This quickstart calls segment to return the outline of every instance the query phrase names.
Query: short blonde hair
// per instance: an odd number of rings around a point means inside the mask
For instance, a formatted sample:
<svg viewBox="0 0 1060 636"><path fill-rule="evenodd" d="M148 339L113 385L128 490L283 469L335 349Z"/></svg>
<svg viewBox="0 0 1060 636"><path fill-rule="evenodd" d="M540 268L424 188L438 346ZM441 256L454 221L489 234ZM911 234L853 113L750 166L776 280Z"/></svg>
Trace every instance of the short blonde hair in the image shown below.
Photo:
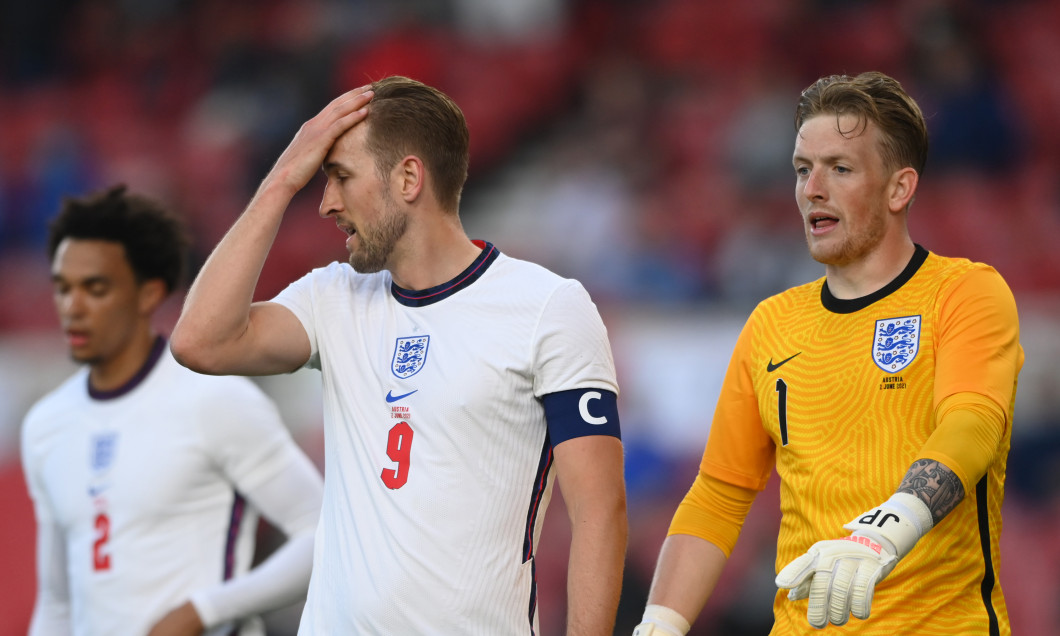
<svg viewBox="0 0 1060 636"><path fill-rule="evenodd" d="M892 170L911 167L923 175L929 148L927 125L919 106L906 92L898 81L880 72L870 71L855 76L835 75L820 78L802 92L795 113L796 134L807 119L824 114L831 114L838 118L843 115L854 115L859 123L851 130L840 130L840 134L854 136L861 134L870 121L875 123L882 133L881 152L885 165Z"/></svg>

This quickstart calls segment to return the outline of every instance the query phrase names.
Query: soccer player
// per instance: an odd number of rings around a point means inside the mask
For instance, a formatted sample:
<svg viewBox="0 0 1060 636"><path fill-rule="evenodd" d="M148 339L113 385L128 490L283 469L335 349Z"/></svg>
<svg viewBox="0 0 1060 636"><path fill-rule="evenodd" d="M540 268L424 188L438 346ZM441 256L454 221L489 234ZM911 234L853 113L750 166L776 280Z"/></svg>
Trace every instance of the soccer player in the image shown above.
<svg viewBox="0 0 1060 636"><path fill-rule="evenodd" d="M199 634L263 634L263 624L256 614L300 600L307 592L322 491L322 477L284 427L274 403L248 378L201 376L178 365L152 322L153 313L177 286L183 271L187 240L181 220L157 202L117 187L78 199L67 199L50 228L53 296L70 353L84 367L33 406L24 421L21 457L38 524L37 555L38 592L29 634ZM250 570L259 513L287 534L287 541L260 565Z"/></svg>
<svg viewBox="0 0 1060 636"><path fill-rule="evenodd" d="M876 71L859 75L822 77L802 92L795 114L796 197L811 255L825 266L825 277L764 300L752 313L736 343L716 409L698 475L676 512L661 551L639 635L686 634L717 584L753 500L775 468L780 478L781 508L773 634L808 634L832 624L827 632L884 635L1010 634L1005 602L998 581L1000 516L1017 378L1023 359L1015 301L1003 278L988 265L937 255L912 241L906 222L928 151L927 129L919 107L895 80Z"/></svg>
<svg viewBox="0 0 1060 636"><path fill-rule="evenodd" d="M560 485L572 528L568 577L568 634L611 634L617 610L627 529L615 368L604 324L584 287L536 265L509 257L489 242L469 240L457 212L468 166L469 134L461 109L440 91L405 77L389 77L341 95L303 125L259 187L245 211L215 249L192 286L172 339L178 361L204 373L285 373L306 365L322 371L325 430L325 495L311 584L299 631L312 634L538 634L535 568L538 539L554 481ZM349 264L337 262L306 274L269 302L251 302L257 279L291 199L322 167L326 180L319 216L335 223L349 253Z"/></svg>

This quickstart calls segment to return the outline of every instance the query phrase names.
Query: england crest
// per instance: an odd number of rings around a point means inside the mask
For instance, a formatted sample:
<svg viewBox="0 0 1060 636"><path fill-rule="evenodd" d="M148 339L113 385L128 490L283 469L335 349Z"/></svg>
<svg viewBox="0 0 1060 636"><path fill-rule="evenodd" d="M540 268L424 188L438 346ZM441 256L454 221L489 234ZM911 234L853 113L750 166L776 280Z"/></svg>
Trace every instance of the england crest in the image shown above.
<svg viewBox="0 0 1060 636"><path fill-rule="evenodd" d="M118 436L116 432L110 432L93 435L90 447L90 465L93 472L100 473L109 469L113 462L115 455Z"/></svg>
<svg viewBox="0 0 1060 636"><path fill-rule="evenodd" d="M396 377L403 379L418 373L424 366L428 350L429 336L417 336L415 337L405 337L397 339L392 364L392 371Z"/></svg>
<svg viewBox="0 0 1060 636"><path fill-rule="evenodd" d="M918 352L921 321L921 315L877 320L872 350L873 359L877 366L887 373L891 374L899 372L911 364Z"/></svg>
<svg viewBox="0 0 1060 636"><path fill-rule="evenodd" d="M107 432L93 435L90 442L90 453L89 462L91 470L88 486L88 495L92 498L98 498L111 485L108 473L115 460L117 448L118 434L114 432Z"/></svg>

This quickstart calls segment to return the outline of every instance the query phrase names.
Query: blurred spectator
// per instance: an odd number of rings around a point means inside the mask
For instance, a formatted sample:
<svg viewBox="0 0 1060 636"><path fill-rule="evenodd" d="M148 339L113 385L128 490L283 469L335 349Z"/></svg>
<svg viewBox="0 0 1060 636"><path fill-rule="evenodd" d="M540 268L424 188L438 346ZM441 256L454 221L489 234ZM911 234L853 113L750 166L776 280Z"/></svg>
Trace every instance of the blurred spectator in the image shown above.
<svg viewBox="0 0 1060 636"><path fill-rule="evenodd" d="M85 148L78 130L66 123L61 121L37 130L27 154L23 172L17 176L12 188L10 204L11 212L7 221L10 243L43 248L47 230L47 222L67 193L82 191L94 185L96 181L90 157Z"/></svg>
<svg viewBox="0 0 1060 636"><path fill-rule="evenodd" d="M917 87L917 96L929 125L931 153L927 170L934 172L970 171L981 174L996 174L1018 169L1021 164L1022 150L1015 116L1004 89L982 47L975 46L976 35L969 17L957 15L954 9L945 4L929 5L916 20L911 51L911 76Z"/></svg>
<svg viewBox="0 0 1060 636"><path fill-rule="evenodd" d="M740 84L740 100L742 107L734 113L725 127L725 145L728 168L735 176L740 187L749 192L757 192L783 189L786 193L790 188L794 172L791 161L793 129L793 113L790 96L799 92L804 87L796 85L786 67L751 68ZM792 206L792 199L785 202Z"/></svg>
<svg viewBox="0 0 1060 636"><path fill-rule="evenodd" d="M565 26L568 0L451 0L454 11L454 26L461 35L473 40L495 41L504 43L525 41L531 38L551 38Z"/></svg>

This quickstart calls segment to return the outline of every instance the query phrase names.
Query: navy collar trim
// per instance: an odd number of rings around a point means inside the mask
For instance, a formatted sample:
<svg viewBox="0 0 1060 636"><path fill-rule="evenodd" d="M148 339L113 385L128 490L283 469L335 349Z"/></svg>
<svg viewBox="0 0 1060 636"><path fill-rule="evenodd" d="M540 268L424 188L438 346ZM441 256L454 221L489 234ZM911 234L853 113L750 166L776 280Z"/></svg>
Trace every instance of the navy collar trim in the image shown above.
<svg viewBox="0 0 1060 636"><path fill-rule="evenodd" d="M880 289L872 293L862 297L851 299L841 299L834 297L830 291L826 279L822 286L821 293L821 302L826 309L836 314L849 314L863 309L895 292L911 279L927 259L929 252L919 244L915 244L914 254L905 268L896 278Z"/></svg>
<svg viewBox="0 0 1060 636"><path fill-rule="evenodd" d="M125 395L138 387L157 364L166 348L166 339L160 335L157 336L150 353L140 370L123 385L113 390L103 391L93 388L90 378L86 380L89 397L95 400L111 400Z"/></svg>
<svg viewBox="0 0 1060 636"><path fill-rule="evenodd" d="M392 282L391 287L392 296L401 304L410 307L423 307L444 300L478 280L498 257L500 253L494 245L486 241L474 240L473 243L483 250L469 266L453 279L434 287L417 291L404 289Z"/></svg>

